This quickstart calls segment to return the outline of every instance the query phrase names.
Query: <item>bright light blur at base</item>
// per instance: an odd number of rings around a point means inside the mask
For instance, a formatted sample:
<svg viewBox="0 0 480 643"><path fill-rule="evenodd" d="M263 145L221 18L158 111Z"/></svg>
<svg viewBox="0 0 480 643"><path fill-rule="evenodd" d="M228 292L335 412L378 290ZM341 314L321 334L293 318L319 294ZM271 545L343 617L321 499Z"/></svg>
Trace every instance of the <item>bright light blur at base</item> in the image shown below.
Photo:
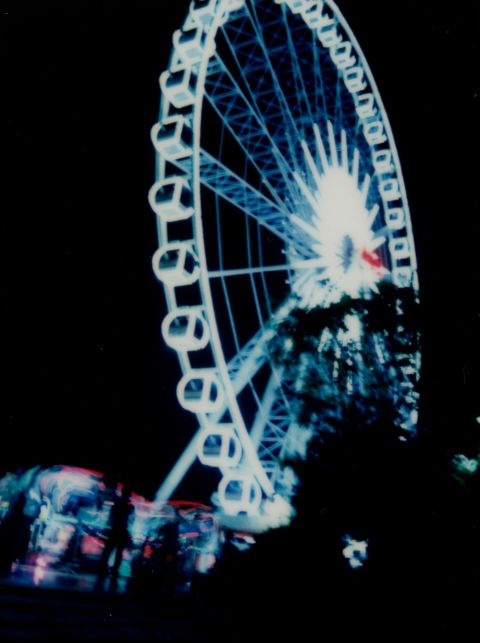
<svg viewBox="0 0 480 643"><path fill-rule="evenodd" d="M25 503L18 529L28 523L28 535L25 550L20 557L12 561L13 576L19 578L23 575L33 584L39 586L55 584L59 575L78 574L97 576L104 549L109 538L109 521L114 504L120 496L123 484L117 483L112 487L101 472L68 466L56 466L43 470L37 467L20 476L9 474L0 481L0 502L3 520L14 510L20 496L25 495ZM165 503L153 503L132 491L129 503L132 508L128 525L128 544L123 551L119 572L124 588L139 575L154 567L156 552L161 555L165 525L176 525L178 533L175 555L178 560L178 580L180 591L189 586L193 574L209 574L214 568L219 555L223 537L213 510L199 503L178 501ZM112 565L113 551L107 564Z"/></svg>

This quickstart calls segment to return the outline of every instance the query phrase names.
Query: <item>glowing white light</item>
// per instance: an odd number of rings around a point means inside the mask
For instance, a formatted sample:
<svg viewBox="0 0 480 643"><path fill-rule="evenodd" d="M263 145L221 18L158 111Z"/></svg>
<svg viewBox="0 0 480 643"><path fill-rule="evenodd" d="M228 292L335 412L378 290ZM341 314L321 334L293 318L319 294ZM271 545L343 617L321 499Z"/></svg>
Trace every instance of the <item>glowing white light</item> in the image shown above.
<svg viewBox="0 0 480 643"><path fill-rule="evenodd" d="M268 523L271 528L275 528L283 526L287 526L290 522L294 514L292 506L283 498L277 494L271 499L264 502L264 509L265 515L269 518Z"/></svg>
<svg viewBox="0 0 480 643"><path fill-rule="evenodd" d="M347 534L343 539L345 546L342 552L343 555L347 560L352 569L357 569L363 567L364 563L368 557L368 540L358 541L352 538Z"/></svg>
<svg viewBox="0 0 480 643"><path fill-rule="evenodd" d="M467 458L464 454L459 454L453 457L453 463L457 470L461 473L474 474L478 469L480 464L478 459L472 458Z"/></svg>
<svg viewBox="0 0 480 643"><path fill-rule="evenodd" d="M249 550L256 542L254 537L249 534L243 533L237 533L232 536L231 543L241 552Z"/></svg>
<svg viewBox="0 0 480 643"><path fill-rule="evenodd" d="M225 514L230 515L236 515L244 512L249 515L257 515L261 502L261 490L257 481L249 474L234 473L226 473L219 484L218 491L218 497Z"/></svg>
<svg viewBox="0 0 480 643"><path fill-rule="evenodd" d="M340 342L345 345L352 342L356 343L360 342L362 332L362 328L360 320L358 316L349 314L345 316L343 320L346 327L346 329L339 332L338 337Z"/></svg>
<svg viewBox="0 0 480 643"><path fill-rule="evenodd" d="M359 153L356 149L349 161L346 134L342 130L340 147L338 151L332 124L328 122L329 154L325 148L318 126L314 125L317 161L304 140L302 144L306 164L310 177L310 186L307 180L294 171L294 178L302 194L312 210L312 216L309 222L297 215L292 215L292 221L311 237L312 247L320 257L317 266L322 270L311 275L306 281L300 272L294 287L303 299L303 304L313 306L325 301L326 292L333 286L334 294L330 295L332 300L338 300L343 293L357 298L362 292L370 290L377 291L376 284L388 272L375 252L385 241L385 237L376 235L372 227L379 210L378 206L368 209L367 205L370 186L370 176L366 174L360 185L359 172Z"/></svg>
<svg viewBox="0 0 480 643"><path fill-rule="evenodd" d="M46 575L46 570L48 563L47 559L40 555L37 559L33 574L33 581L35 585L39 585L44 579Z"/></svg>
<svg viewBox="0 0 480 643"><path fill-rule="evenodd" d="M308 450L308 445L313 435L313 431L297 424L292 424L290 427L286 437L285 451L288 455L297 456L302 458L306 458Z"/></svg>

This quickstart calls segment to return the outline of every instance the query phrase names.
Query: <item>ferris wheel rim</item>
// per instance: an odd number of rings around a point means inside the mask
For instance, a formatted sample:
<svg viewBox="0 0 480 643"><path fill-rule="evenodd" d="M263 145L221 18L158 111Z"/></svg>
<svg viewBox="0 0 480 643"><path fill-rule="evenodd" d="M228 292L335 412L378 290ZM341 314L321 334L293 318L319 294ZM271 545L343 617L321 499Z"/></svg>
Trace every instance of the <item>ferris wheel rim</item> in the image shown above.
<svg viewBox="0 0 480 643"><path fill-rule="evenodd" d="M256 464L256 455L253 450L239 405L230 380L227 364L220 339L208 274L203 231L202 204L200 185L200 165L199 158L201 146L201 128L203 105L203 98L205 91L205 80L209 59L205 56L200 64L197 85L200 89L196 98L196 108L194 114L193 169L193 189L195 208L195 229L198 253L200 261L203 265L199 278L202 285L203 295L203 302L206 310L215 357L216 368L218 369L227 398L230 412L237 431L241 434L243 447L247 452L248 457ZM255 466L255 473L265 493L270 497L275 492L262 467ZM222 2L220 2L216 17L207 36L208 41L214 41L219 26L223 18L221 10ZM228 0L223 0L223 7L228 5Z"/></svg>

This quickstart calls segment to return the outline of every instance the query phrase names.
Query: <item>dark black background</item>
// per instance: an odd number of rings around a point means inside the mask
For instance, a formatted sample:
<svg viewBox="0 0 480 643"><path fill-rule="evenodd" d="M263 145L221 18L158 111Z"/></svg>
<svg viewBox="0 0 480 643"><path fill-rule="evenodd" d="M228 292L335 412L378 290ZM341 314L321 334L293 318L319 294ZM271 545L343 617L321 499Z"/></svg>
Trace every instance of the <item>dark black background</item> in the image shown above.
<svg viewBox="0 0 480 643"><path fill-rule="evenodd" d="M174 392L180 373L174 353L163 345L159 327L165 311L162 289L152 274L150 262L157 245L155 216L148 207L146 194L154 179L154 156L148 133L159 110L158 74L167 66L173 30L180 27L189 3L185 0L108 0L27 3L20 0L5 4L1 14L2 118L4 165L2 176L1 245L1 460L3 468L17 465L67 463L114 471L130 477L140 492L152 494L196 429L195 419L179 409ZM434 430L451 432L462 418L477 412L475 394L479 382L478 223L479 23L477 2L409 0L345 0L339 3L371 66L392 125L406 181L418 255L424 319L424 364L422 422Z"/></svg>

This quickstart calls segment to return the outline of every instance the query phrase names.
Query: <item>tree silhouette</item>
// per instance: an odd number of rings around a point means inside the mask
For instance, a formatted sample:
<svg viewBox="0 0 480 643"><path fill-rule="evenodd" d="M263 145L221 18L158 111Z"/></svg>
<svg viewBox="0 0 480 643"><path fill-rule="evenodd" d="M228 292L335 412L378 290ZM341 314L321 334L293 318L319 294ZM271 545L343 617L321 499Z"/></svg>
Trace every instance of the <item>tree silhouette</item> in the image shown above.
<svg viewBox="0 0 480 643"><path fill-rule="evenodd" d="M479 521L477 460L464 458L452 459L454 442L445 445L430 427L415 428L410 415L418 403L417 381L418 369L420 310L414 291L382 283L378 293L365 300L346 297L328 308L295 309L280 323L271 344L272 359L283 371L294 400L294 420L311 434L306 457L289 460L301 481L296 498L297 515L291 527L264 536L254 554L255 565L250 566L266 585L283 587L282 577L295 587L295 604L314 619L319 611L333 629L341 627L342 614L349 613L350 621L342 626L355 630L366 618L370 626L388 618L397 628L401 622L412 624L419 619L439 629L462 613L466 619L467 607L479 568L474 537ZM351 570L342 556L342 536L348 535L368 541L369 558L363 569ZM306 586L307 578L315 578L315 591ZM411 380L406 382L403 370L411 371ZM282 601L283 595L275 594L275 601ZM436 615L439 605L443 610L440 616Z"/></svg>
<svg viewBox="0 0 480 643"><path fill-rule="evenodd" d="M417 404L416 379L418 364L420 312L414 291L382 285L379 293L366 300L345 298L327 309L293 309L278 326L270 346L272 360L282 371L292 395L294 420L311 435L306 458L292 457L284 463L293 467L300 481L295 501L297 514L290 527L265 533L237 567L236 600L245 602L259 613L291 614L292 636L320 627L336 635L378 631L388 641L390 629L410 631L420 626L432 633L472 621L480 574L477 537L480 532L479 473L480 442L471 429L456 427L448 435L423 424L415 431L412 424L405 429L406 417ZM342 555L345 535L368 542L368 561L360 569L351 569ZM414 370L409 387L402 378L402 366ZM356 331L352 327L351 316L358 319ZM271 634L272 622L265 623L267 633ZM279 631L285 633L287 626L283 621ZM462 454L463 443L469 448Z"/></svg>
<svg viewBox="0 0 480 643"><path fill-rule="evenodd" d="M406 429L411 436L415 431L416 419L411 414L416 408L418 397L416 388L419 366L418 304L413 289L397 288L390 284L380 284L379 292L367 298L355 299L345 295L338 302L326 308L318 307L307 309L299 307L293 308L287 317L279 323L270 345L271 359L281 368L293 399L294 419L303 427L313 430L318 439L323 433L344 431L357 424L361 427L376 423L379 417L383 425L390 423L399 429Z"/></svg>

